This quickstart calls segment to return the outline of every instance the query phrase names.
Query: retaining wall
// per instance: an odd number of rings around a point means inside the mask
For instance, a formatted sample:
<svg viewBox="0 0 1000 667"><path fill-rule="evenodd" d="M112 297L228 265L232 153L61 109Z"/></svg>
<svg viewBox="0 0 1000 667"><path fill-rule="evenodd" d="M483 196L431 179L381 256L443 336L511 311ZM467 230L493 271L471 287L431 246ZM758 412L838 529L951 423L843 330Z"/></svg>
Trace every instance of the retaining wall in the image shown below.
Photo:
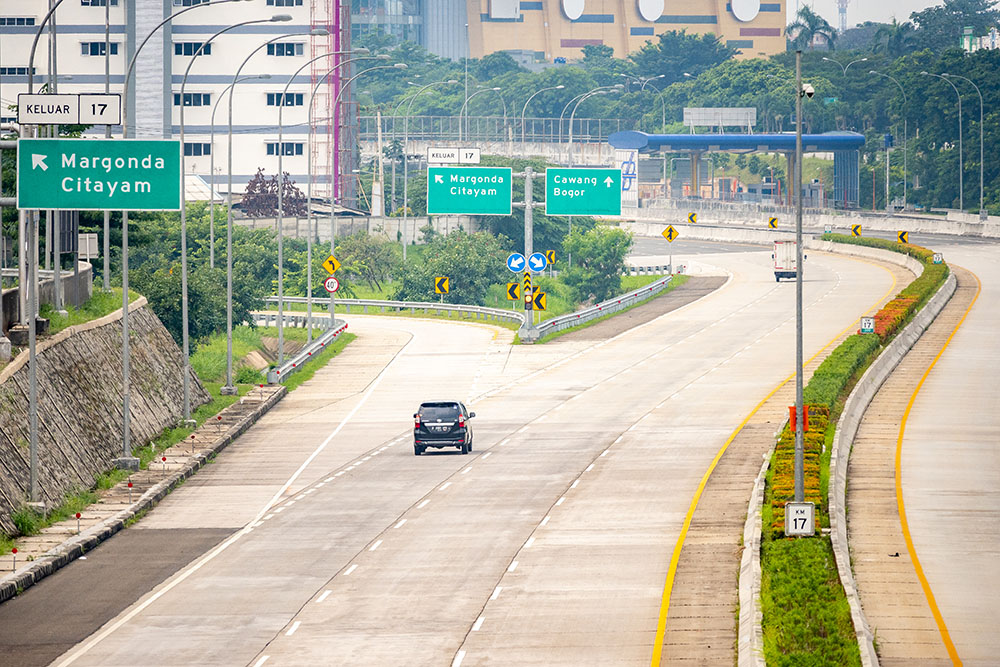
<svg viewBox="0 0 1000 667"><path fill-rule="evenodd" d="M112 461L122 454L122 350L121 309L101 319L67 329L37 345L40 500L50 506L59 503L67 491L93 486L96 475L113 467ZM182 415L182 352L142 297L130 305L131 436L134 449L142 446L166 427L176 424ZM11 514L27 500L29 487L28 352L23 352L0 372L0 530L13 531ZM192 371L190 382L192 406L199 406L210 399Z"/></svg>
<svg viewBox="0 0 1000 667"><path fill-rule="evenodd" d="M62 281L62 292L66 303L78 307L90 298L92 291L92 265L88 262L80 262L78 276L71 270L63 270L61 275ZM8 289L3 289L0 298L0 332L6 333L12 325L17 324L19 317L19 288L15 287ZM54 282L51 271L41 271L39 278L39 304L53 303L55 299ZM16 275L16 271L5 270L4 276Z"/></svg>

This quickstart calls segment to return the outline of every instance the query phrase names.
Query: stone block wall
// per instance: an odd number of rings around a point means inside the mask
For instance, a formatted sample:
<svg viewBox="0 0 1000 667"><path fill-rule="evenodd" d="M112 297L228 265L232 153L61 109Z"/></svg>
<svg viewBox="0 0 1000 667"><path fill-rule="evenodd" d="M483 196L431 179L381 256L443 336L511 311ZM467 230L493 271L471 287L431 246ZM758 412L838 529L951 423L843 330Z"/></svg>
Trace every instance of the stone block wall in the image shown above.
<svg viewBox="0 0 1000 667"><path fill-rule="evenodd" d="M112 461L122 454L122 343L121 310L101 319L62 331L37 346L39 406L39 497L49 506L57 505L68 491L92 486L98 474L113 467ZM130 305L131 442L134 451L165 429L182 419L182 352L142 297ZM14 528L10 515L27 501L29 489L28 363L26 350L0 372L0 528L10 533ZM192 371L191 384L192 408L204 404L210 398Z"/></svg>

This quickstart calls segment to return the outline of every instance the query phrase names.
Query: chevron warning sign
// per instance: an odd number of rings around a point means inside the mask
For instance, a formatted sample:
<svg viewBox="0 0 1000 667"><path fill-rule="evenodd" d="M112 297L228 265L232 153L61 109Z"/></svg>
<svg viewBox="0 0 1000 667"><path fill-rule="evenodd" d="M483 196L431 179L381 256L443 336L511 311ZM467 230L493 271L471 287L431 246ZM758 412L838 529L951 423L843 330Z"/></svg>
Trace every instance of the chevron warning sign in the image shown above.
<svg viewBox="0 0 1000 667"><path fill-rule="evenodd" d="M777 217L770 217L768 221L768 224L769 228L773 229L777 229L778 219Z"/></svg>
<svg viewBox="0 0 1000 667"><path fill-rule="evenodd" d="M448 294L450 290L450 281L449 277L436 277L434 283L435 293L440 294Z"/></svg>
<svg viewBox="0 0 1000 667"><path fill-rule="evenodd" d="M698 223L697 222L697 213L695 212L690 212L687 217L689 223L694 224Z"/></svg>
<svg viewBox="0 0 1000 667"><path fill-rule="evenodd" d="M862 237L862 227L859 223L855 225L852 225L852 235L856 237Z"/></svg>
<svg viewBox="0 0 1000 667"><path fill-rule="evenodd" d="M546 311L546 301L547 293L539 291L535 291L532 298L533 304L533 309L540 311Z"/></svg>
<svg viewBox="0 0 1000 667"><path fill-rule="evenodd" d="M898 231L897 238L899 243L908 244L908 231Z"/></svg>
<svg viewBox="0 0 1000 667"><path fill-rule="evenodd" d="M544 254L546 258L548 264L551 265L555 263L556 259L554 250L547 250Z"/></svg>
<svg viewBox="0 0 1000 667"><path fill-rule="evenodd" d="M513 282L511 283L507 283L507 299L511 301L517 301L520 297L520 284L517 282Z"/></svg>

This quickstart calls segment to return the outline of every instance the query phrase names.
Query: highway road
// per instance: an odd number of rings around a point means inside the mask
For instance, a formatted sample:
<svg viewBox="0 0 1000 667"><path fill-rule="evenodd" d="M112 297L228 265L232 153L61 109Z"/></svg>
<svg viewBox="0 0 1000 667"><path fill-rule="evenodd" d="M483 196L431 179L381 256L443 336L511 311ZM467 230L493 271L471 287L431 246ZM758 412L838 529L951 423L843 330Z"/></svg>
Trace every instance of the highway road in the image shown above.
<svg viewBox="0 0 1000 667"><path fill-rule="evenodd" d="M981 293L915 397L900 447L902 492L913 545L957 655L967 665L995 665L1000 654L1000 634L996 631L1000 610L1000 476L1000 396L996 384L1000 373L1000 346L997 342L1000 320L1000 242L935 237L924 244L944 253L945 260L974 272L981 282Z"/></svg>
<svg viewBox="0 0 1000 667"><path fill-rule="evenodd" d="M794 285L773 281L769 250L748 248L698 256L698 267L727 275L726 285L706 297L611 339L559 341L541 346L509 346L512 332L483 325L357 316L347 317L358 338L337 361L285 400L211 465L181 487L129 532L154 544L190 533L213 545L166 577L135 585L91 620L93 628L53 664L68 665L532 664L649 664L667 571L685 512L714 455L755 405L794 370ZM811 252L805 289L807 357L824 347L890 291L893 276L883 266ZM421 399L462 397L477 414L475 450L469 457L447 452L413 457L410 431L414 409ZM42 612L31 603L36 591L74 590L84 597L99 564L130 567L112 540L18 599L24 618ZM73 599L58 611L47 605L48 616L72 613Z"/></svg>

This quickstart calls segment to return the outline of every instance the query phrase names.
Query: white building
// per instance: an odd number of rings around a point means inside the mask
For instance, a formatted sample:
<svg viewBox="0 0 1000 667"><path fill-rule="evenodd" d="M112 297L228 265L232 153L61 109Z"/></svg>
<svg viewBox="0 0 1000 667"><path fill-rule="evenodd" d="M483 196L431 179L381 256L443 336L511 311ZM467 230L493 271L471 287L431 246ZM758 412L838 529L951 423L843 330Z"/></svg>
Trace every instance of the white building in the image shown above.
<svg viewBox="0 0 1000 667"><path fill-rule="evenodd" d="M314 194L329 197L332 123L330 109L337 80L324 81L324 74L337 63L331 56L306 65L315 56L349 48L349 28L335 20L338 12L347 23L348 13L337 9L348 0L255 0L204 6L209 0L64 0L56 11L56 83L60 93L105 92L105 16L109 18L110 46L110 92L122 92L125 70L134 51L166 15L190 9L157 32L141 50L127 100L130 137L178 137L181 101L185 107L185 146L187 172L200 175L225 193L228 173L228 98L224 96L241 62L259 48L242 70L233 98L233 189L238 193L261 166L269 176L278 173L278 119L281 94L292 73L301 70L289 87L283 114L283 168L304 189L311 160L314 175ZM32 40L48 9L49 0L0 0L0 92L3 122L14 121L17 94L27 91L29 54ZM34 63L34 91L39 92L50 80L48 26L39 40ZM185 71L202 42L229 25L256 20L263 21L237 28L214 39L206 52L195 61L182 99L179 91ZM342 162L340 173L350 175L354 152L349 128L339 128ZM342 178L338 199L350 204L354 188L351 179ZM340 103L342 118L356 118L355 107L345 105L346 91ZM316 89L312 131L307 123L307 104ZM280 13L292 19L275 23L267 20ZM328 36L309 35L313 30L327 28ZM215 112L215 137L210 137L213 108ZM89 134L103 136L103 128L93 128ZM342 79L351 65L339 69ZM215 174L209 168L213 151Z"/></svg>

